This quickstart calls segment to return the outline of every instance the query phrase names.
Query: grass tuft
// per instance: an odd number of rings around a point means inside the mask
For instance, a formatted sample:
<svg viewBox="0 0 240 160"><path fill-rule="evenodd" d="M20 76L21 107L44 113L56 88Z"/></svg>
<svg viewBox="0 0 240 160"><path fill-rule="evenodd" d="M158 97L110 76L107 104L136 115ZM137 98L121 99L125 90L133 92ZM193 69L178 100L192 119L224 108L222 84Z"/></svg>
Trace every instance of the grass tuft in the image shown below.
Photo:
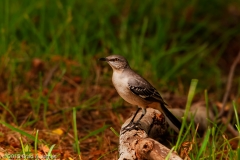
<svg viewBox="0 0 240 160"><path fill-rule="evenodd" d="M131 111L127 104L119 97L111 84L110 67L99 63L96 59L112 54L119 54L125 56L129 61L131 67L152 83L160 91L169 95L166 99L174 107L184 107L189 85L191 79L200 79L198 83L193 80L191 84L187 102L187 113L191 104L205 98L207 110L212 108L217 114L225 90L226 76L239 49L240 39L239 11L240 3L234 0L224 1L215 0L187 1L150 1L144 0L140 2L134 1L106 0L97 1L85 0L79 1L75 0L63 1L57 0L45 1L17 1L1 0L0 5L0 92L1 134L0 141L8 151L20 153L26 146L31 147L36 151L37 139L44 139L48 146L52 146L52 150L47 153L61 155L58 159L69 159L63 155L73 155L74 158L81 154L81 159L89 159L90 154L92 159L113 159L117 157L116 132ZM192 149L189 155L193 160L197 157L201 159L233 158L240 153L239 149L234 146L236 140L226 130L226 126L209 121L210 128L209 143L204 140L205 150L199 142L203 139L198 135L190 136L190 132L195 129L192 116L190 123L186 125L186 114L175 149L178 150L184 141L192 141ZM235 116L228 120L239 130L239 97L240 93L238 76L233 79L233 85L229 100L234 97L234 110ZM19 140L12 144L7 137L12 131L19 133L31 141L35 141L35 144L27 142L22 138L22 147L14 148L14 144L20 144ZM53 134L51 130L60 129L64 133L57 135ZM38 130L38 135L32 135L27 132ZM195 93L194 100L192 95L193 88ZM74 138L75 147L71 145ZM237 69L235 75L240 75ZM185 134L182 129L186 129Z"/></svg>
<svg viewBox="0 0 240 160"><path fill-rule="evenodd" d="M187 125L187 121L188 115L190 108L195 92L198 81L197 79L193 79L190 85L190 86L187 102L185 111L184 116L182 122L182 126L179 133L176 145L176 149L177 151L180 147L180 144L182 144L184 140L183 138L182 140L182 137L185 126L188 126L188 128L187 131L190 131L190 126L191 128L190 124L189 126ZM190 134L190 132L186 132L185 131L185 136L187 133ZM193 122L193 117L192 119L192 124Z"/></svg>
<svg viewBox="0 0 240 160"><path fill-rule="evenodd" d="M73 108L73 126L74 134L75 146L77 150L78 156L79 154L79 159L81 159L81 154L79 144L80 146L80 141L78 140L78 136L77 123L76 112L76 108Z"/></svg>

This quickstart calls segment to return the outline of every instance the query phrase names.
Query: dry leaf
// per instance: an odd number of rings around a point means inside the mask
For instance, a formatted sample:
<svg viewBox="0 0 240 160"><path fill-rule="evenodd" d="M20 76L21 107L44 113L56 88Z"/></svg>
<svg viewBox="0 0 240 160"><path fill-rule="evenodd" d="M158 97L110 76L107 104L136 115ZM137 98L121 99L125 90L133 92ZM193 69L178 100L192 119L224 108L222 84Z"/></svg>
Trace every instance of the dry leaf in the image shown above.
<svg viewBox="0 0 240 160"><path fill-rule="evenodd" d="M2 152L0 152L0 158L3 158L5 154Z"/></svg>
<svg viewBox="0 0 240 160"><path fill-rule="evenodd" d="M41 145L41 148L40 148L45 154L49 152L49 147L45 145Z"/></svg>
<svg viewBox="0 0 240 160"><path fill-rule="evenodd" d="M62 135L63 134L63 130L60 128L58 128L52 131L52 133L54 133L58 135Z"/></svg>

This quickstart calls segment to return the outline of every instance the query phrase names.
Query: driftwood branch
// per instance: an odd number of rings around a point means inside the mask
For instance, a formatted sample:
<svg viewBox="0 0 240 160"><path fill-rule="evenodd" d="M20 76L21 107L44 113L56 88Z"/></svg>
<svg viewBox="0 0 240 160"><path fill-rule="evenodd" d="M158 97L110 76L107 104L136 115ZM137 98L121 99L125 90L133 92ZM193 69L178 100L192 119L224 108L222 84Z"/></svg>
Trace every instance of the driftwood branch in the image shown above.
<svg viewBox="0 0 240 160"><path fill-rule="evenodd" d="M165 159L168 155L169 153L169 159L172 160L181 160L181 158L175 152L171 152L171 150L157 141L155 140L161 138L165 133L167 131L168 125L162 113L157 110L148 107L146 115L141 119L140 124L141 124L138 129L133 129L129 131L125 132L122 130L130 121L132 117L129 118L122 126L120 138L119 155L119 160L161 160ZM141 114L141 112L136 116L135 120L137 120Z"/></svg>
<svg viewBox="0 0 240 160"><path fill-rule="evenodd" d="M195 126L199 125L198 130L198 132L203 133L206 131L210 123L214 121L214 115L211 110L207 110L206 105L205 107L205 102L197 102L192 105L189 111L189 113L187 118L187 122L188 124L191 120L193 116L194 118L194 120ZM179 118L179 117L183 117L185 113L185 109L175 108L170 109L170 110L175 116ZM208 118L207 116L207 111L209 116Z"/></svg>
<svg viewBox="0 0 240 160"><path fill-rule="evenodd" d="M181 159L176 152L171 152L171 150L158 141L164 141L165 135L168 127L175 129L172 125L168 123L168 121L160 111L148 107L146 114L139 123L141 124L137 129L133 129L129 131L123 131L123 129L130 121L132 118L131 116L122 126L120 133L119 159L120 160L160 160L164 159L169 155L169 160L179 160ZM213 113L209 110L209 118L207 118L207 111L204 103L199 102L192 105L190 109L189 114L187 118L187 122L191 121L192 117L194 117L194 121L196 126L198 126L198 130L200 133L205 131L209 125L209 121L213 121L214 117ZM174 108L176 109L168 109L180 120L184 115L185 109L180 109ZM141 113L139 112L135 119L135 122L140 117Z"/></svg>

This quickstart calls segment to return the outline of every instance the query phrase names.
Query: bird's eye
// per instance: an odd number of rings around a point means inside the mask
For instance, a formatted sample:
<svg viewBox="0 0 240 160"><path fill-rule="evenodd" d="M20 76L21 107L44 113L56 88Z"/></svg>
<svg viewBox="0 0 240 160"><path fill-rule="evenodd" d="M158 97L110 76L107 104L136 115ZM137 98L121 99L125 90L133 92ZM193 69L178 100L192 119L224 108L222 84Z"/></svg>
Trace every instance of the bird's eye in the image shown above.
<svg viewBox="0 0 240 160"><path fill-rule="evenodd" d="M119 61L119 58L116 58L109 60L114 62L116 61Z"/></svg>

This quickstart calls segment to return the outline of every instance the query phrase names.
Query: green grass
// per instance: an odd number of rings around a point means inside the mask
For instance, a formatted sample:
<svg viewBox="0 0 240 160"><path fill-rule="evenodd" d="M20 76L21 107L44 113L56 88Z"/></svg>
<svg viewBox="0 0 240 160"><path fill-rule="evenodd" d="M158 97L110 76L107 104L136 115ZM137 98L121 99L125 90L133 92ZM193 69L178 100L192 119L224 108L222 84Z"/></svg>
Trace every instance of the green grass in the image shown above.
<svg viewBox="0 0 240 160"><path fill-rule="evenodd" d="M194 96L198 81L197 79L193 79L191 83L189 91L188 96L186 107L184 115L182 122L182 126L179 132L178 139L176 143L176 150L178 150L181 146L179 145L183 143L185 138L186 138L187 134L190 134L190 129L191 125L187 124L187 119L189 112ZM185 131L184 136L183 134L185 126L187 129L187 131ZM181 140L181 136L183 136L183 137Z"/></svg>
<svg viewBox="0 0 240 160"><path fill-rule="evenodd" d="M73 124L74 134L74 138L75 144L74 145L76 149L79 156L79 159L81 159L81 153L79 145L80 145L78 138L77 122L76 117L76 108L73 108Z"/></svg>
<svg viewBox="0 0 240 160"><path fill-rule="evenodd" d="M240 40L239 12L240 2L232 0L228 1L211 0L173 1L161 0L143 1L139 2L135 0L131 1L109 0L96 1L90 0L70 0L66 1L56 0L50 0L35 1L29 0L15 1L1 0L0 5L0 89L0 94L4 95L0 104L2 114L0 123L8 128L25 136L34 141L35 137L13 125L32 130L38 127L51 130L64 125L66 132L73 134L76 149L80 156L79 144L93 137L97 138L99 146L98 150L102 149L109 126L104 123L94 128L82 126L82 122L77 120L78 113L82 116L87 116L90 112L99 111L96 115L103 118L107 116L100 114L112 110L117 115L116 119L122 122L122 113L118 113L124 103L110 95L108 101L104 98L113 93L109 91L99 90L91 86L99 86L106 89L110 89L110 68L98 62L98 58L113 54L121 54L127 58L132 68L152 82L159 91L171 92L180 96L187 96L191 79L198 79L198 86L194 92L198 99L204 98L207 103L207 108L210 108L210 101L220 101L225 91L225 79L233 58L225 55L233 55L237 52L235 43L239 44ZM194 148L190 154L191 158L206 159L214 159L227 148L229 152L228 158L233 158L237 153L231 150L229 144L230 140L222 138L224 126L218 126L212 121L213 127L208 129L201 146L193 143ZM184 140L193 140L186 134L194 129L192 121L185 134L180 134L176 147L177 150ZM60 66L54 74L49 84L45 87L43 82L46 78L46 72L55 66ZM239 131L239 120L236 113L239 106L238 100L234 102L236 125ZM40 59L43 63L43 69L34 66L33 61L34 57ZM111 126L111 131L117 139L118 126ZM100 157L110 154L116 148L109 148L107 152ZM55 124L55 112L62 117ZM81 83L73 82L74 77L80 77ZM60 92L56 92L59 86L67 86L68 90L61 87ZM234 81L234 87L239 85L239 79ZM186 106L190 107L191 99ZM22 144L23 151L26 144ZM48 144L53 148L55 144ZM72 89L76 94L72 95ZM35 151L37 143L35 139ZM235 98L239 97L239 92ZM206 147L210 151L205 151Z"/></svg>
<svg viewBox="0 0 240 160"><path fill-rule="evenodd" d="M46 0L37 2L29 1L10 3L6 0L2 2L5 9L1 17L4 21L2 28L3 32L1 42L1 54L6 54L10 57L21 58L25 67L29 67L28 61L33 57L37 57L47 59L53 55L61 55L65 57L70 57L77 60L81 66L81 72L75 72L86 79L93 78L91 75L94 62L93 55L99 56L108 55L108 49L114 53L126 56L130 61L133 67L141 73L145 75L148 68L153 71L149 77L157 79L162 78L160 83L165 86L168 82L181 77L182 81L188 80L188 84L192 78L203 79L207 81L208 85L199 82L199 86L204 88L213 87L220 89L221 85L217 79L220 79L220 71L216 64L226 48L226 46L240 30L238 26L228 29L228 26L222 25L224 19L215 20L221 14L218 8L223 8L234 3L230 1L223 3L215 1L208 2L203 1L182 2L152 1L145 1L141 3L122 1L103 1L99 2L85 1L80 2L73 0L64 2L60 1L53 1L49 4ZM211 75L216 75L216 82L211 82ZM146 63L146 59L152 65L146 64L146 68L139 67ZM208 6L216 6L216 7L203 9L207 2ZM207 70L208 72L201 73L199 68L203 71ZM212 61L208 61L209 57Z"/></svg>
<svg viewBox="0 0 240 160"><path fill-rule="evenodd" d="M224 133L224 130L226 130L225 126L218 126L216 121L212 122L214 126L210 127L210 124L206 131L203 137L199 139L199 135L195 134L197 130L197 129L194 125L194 117L191 117L191 121L187 124L186 117L188 117L189 111L195 92L197 86L198 80L194 79L192 81L190 86L186 108L182 123L182 127L178 135L178 137L175 147L174 145L175 150L179 150L182 146L181 145L187 142L190 144L188 148L189 150L188 156L192 159L225 159L223 158L235 159L239 156L238 149L237 150L233 150L230 142L240 138L239 136L235 137L232 139L228 139L226 133ZM233 103L233 108L235 112L236 124L236 129L237 127L239 134L239 120L238 115L236 111L236 105L234 101ZM207 92L205 92L206 104L208 101ZM208 118L208 109L206 113L206 114ZM201 142L201 143L200 147L197 143L198 143ZM238 145L239 147L239 143L238 141Z"/></svg>

